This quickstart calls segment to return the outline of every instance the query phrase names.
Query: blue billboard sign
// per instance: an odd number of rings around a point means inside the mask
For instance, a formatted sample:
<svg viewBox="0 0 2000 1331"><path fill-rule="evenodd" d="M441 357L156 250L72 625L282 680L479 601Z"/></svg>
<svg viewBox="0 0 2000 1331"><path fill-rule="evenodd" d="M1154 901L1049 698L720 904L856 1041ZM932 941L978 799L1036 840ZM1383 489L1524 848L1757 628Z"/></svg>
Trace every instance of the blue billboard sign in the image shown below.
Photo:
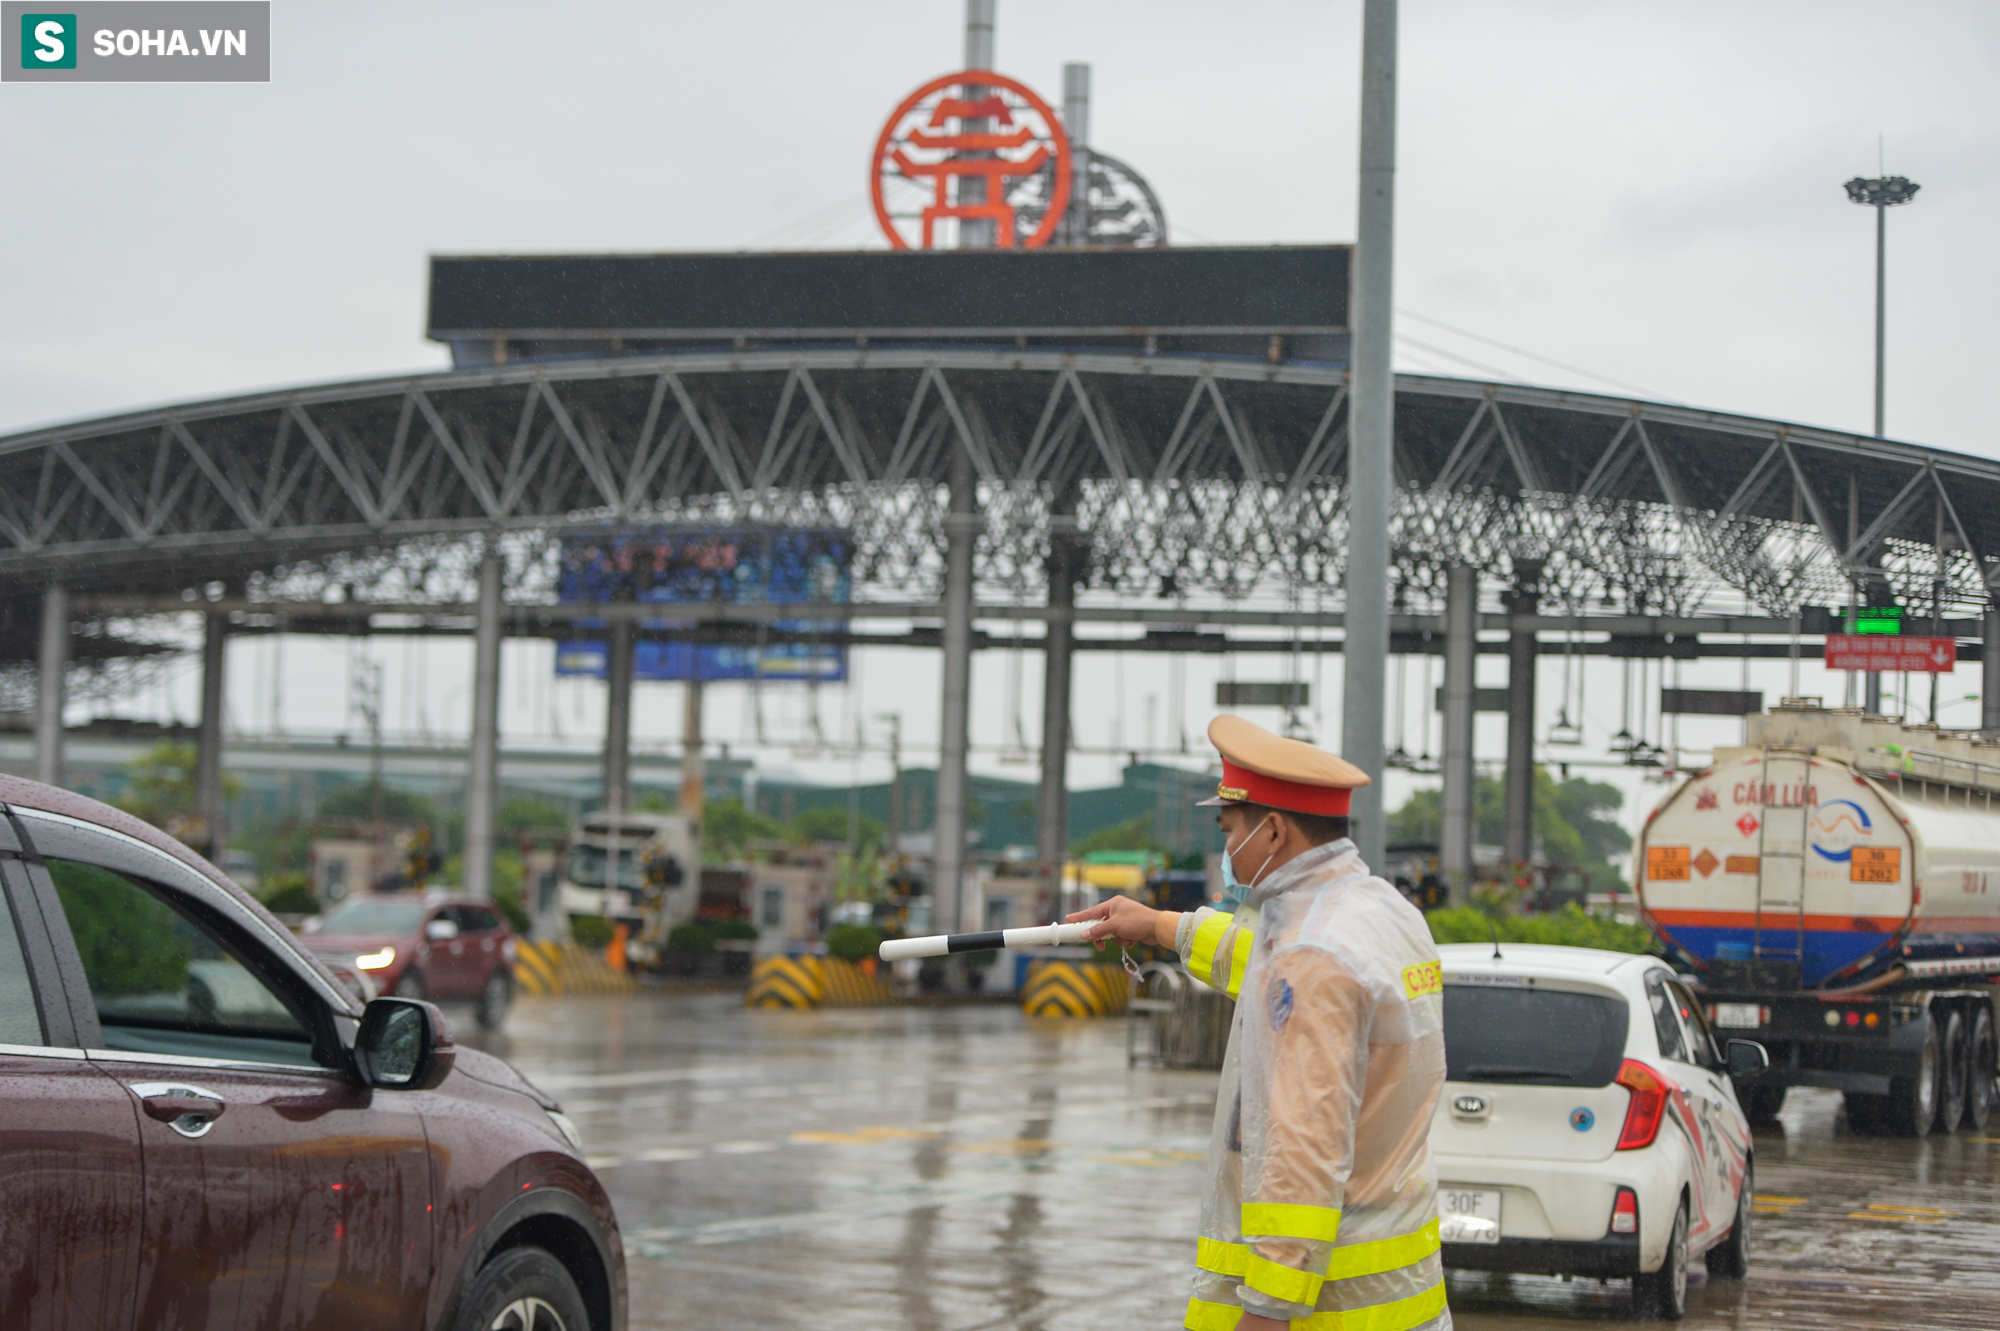
<svg viewBox="0 0 2000 1331"><path fill-rule="evenodd" d="M673 615L672 608L722 604L841 604L851 600L850 536L837 528L655 527L575 530L562 537L557 599L568 604L630 600L661 605L662 616L640 621L642 628L662 630L693 626L697 617ZM847 677L846 648L826 643L700 644L669 638L642 638L634 643L634 678L648 680L740 680L840 682ZM562 677L605 677L608 651L602 620L577 622L577 637L557 643L555 672ZM775 620L774 628L795 631L840 631L845 620Z"/></svg>

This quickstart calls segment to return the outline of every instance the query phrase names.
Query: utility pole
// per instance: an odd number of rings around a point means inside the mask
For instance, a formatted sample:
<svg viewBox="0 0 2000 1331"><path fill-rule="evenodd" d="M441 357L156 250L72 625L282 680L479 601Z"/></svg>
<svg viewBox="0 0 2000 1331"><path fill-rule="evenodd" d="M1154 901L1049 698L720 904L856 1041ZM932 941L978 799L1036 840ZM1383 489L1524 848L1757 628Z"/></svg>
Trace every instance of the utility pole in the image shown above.
<svg viewBox="0 0 2000 1331"><path fill-rule="evenodd" d="M1394 388L1392 346L1397 0L1364 0L1358 218L1352 287L1350 376L1349 553L1346 581L1342 755L1371 777L1374 784L1354 793L1353 836L1364 860L1379 869L1385 842L1383 797L1386 678L1389 641L1389 515L1393 500Z"/></svg>

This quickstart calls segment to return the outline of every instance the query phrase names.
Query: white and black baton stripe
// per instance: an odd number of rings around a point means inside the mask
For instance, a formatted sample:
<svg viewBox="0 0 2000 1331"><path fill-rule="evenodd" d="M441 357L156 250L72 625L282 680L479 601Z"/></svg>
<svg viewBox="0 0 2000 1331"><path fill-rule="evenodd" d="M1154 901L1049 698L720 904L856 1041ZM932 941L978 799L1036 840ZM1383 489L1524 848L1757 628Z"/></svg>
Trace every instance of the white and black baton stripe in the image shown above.
<svg viewBox="0 0 2000 1331"><path fill-rule="evenodd" d="M1080 922L971 933L919 937L883 941L878 950L879 958L884 961L921 958L1009 947L1044 946L1083 942L1087 932L1095 922Z"/></svg>

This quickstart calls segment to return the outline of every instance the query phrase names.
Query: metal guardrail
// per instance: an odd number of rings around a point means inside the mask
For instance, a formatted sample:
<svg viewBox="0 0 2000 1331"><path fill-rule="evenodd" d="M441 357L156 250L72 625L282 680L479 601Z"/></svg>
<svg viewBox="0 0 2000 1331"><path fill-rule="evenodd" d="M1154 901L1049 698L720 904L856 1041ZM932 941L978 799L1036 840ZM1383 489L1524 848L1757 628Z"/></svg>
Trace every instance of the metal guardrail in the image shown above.
<svg viewBox="0 0 2000 1331"><path fill-rule="evenodd" d="M1128 1067L1142 1061L1168 1068L1215 1069L1221 1068L1236 1005L1227 996L1193 979L1180 966L1155 961L1140 967L1128 1009L1127 1043Z"/></svg>
<svg viewBox="0 0 2000 1331"><path fill-rule="evenodd" d="M1913 777L1938 783L1989 792L2000 792L2000 765L1926 749L1899 747L1871 747L1856 755L1856 765L1861 771L1900 779Z"/></svg>

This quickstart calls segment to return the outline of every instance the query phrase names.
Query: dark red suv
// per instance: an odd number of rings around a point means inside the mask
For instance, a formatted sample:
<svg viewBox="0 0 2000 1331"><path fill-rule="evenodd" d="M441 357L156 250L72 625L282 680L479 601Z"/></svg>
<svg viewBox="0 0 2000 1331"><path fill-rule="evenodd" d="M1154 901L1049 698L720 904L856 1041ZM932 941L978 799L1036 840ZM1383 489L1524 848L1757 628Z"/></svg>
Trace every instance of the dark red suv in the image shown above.
<svg viewBox="0 0 2000 1331"><path fill-rule="evenodd" d="M9 1328L442 1328L451 1331L622 1331L625 1324L625 1258L612 1208L558 1105L499 1059L454 1045L441 1012L423 1000L387 996L362 1005L269 914L178 842L114 809L51 787L2 776L0 783L0 1039L0 1325Z"/></svg>
<svg viewBox="0 0 2000 1331"><path fill-rule="evenodd" d="M517 946L507 924L491 903L439 895L391 894L350 898L322 917L307 920L306 945L328 963L369 976L378 991L435 1001L473 1000L479 1025L491 1029L503 1021L511 996L511 974Z"/></svg>

